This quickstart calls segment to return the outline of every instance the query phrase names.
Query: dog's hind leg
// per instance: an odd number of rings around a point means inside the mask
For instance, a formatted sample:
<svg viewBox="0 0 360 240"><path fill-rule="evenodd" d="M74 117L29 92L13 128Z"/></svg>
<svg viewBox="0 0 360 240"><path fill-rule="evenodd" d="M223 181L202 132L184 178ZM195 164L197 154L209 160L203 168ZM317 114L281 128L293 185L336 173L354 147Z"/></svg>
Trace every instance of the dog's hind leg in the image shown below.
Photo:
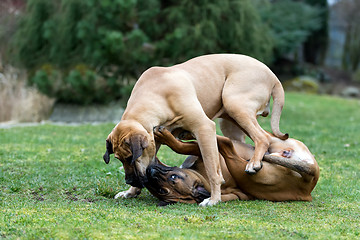
<svg viewBox="0 0 360 240"><path fill-rule="evenodd" d="M225 111L243 130L254 142L255 146L255 150L254 154L247 165L245 171L250 174L254 174L261 169L262 166L261 161L270 144L270 135L264 130L260 126L257 121L257 115L262 113L266 110L271 94L272 85L265 81L259 80L258 72L256 75L249 71L249 73L237 76L237 75L230 77L225 83L222 96L223 104ZM249 82L257 84L255 88L254 84L249 84ZM244 75L246 77L244 82Z"/></svg>
<svg viewBox="0 0 360 240"><path fill-rule="evenodd" d="M231 114L232 116L244 130L253 141L255 146L255 150L254 154L248 163L246 167L245 171L250 174L254 174L262 168L262 164L261 161L264 155L268 149L270 144L270 135L265 131L261 127L258 123L256 119L256 113L249 114L249 111L244 111L245 107L238 105Z"/></svg>

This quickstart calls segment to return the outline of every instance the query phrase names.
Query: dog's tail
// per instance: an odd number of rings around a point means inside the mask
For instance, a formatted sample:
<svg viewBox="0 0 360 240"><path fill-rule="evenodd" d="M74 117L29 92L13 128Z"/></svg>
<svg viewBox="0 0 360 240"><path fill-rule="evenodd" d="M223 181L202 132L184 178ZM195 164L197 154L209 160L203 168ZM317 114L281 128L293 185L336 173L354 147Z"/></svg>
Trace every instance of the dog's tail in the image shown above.
<svg viewBox="0 0 360 240"><path fill-rule="evenodd" d="M271 117L271 128L274 135L279 138L283 140L284 140L288 139L289 135L287 133L285 134L281 132L279 126L281 114L284 104L285 100L285 96L283 88L279 80L278 80L272 90L271 94L273 98L273 107Z"/></svg>

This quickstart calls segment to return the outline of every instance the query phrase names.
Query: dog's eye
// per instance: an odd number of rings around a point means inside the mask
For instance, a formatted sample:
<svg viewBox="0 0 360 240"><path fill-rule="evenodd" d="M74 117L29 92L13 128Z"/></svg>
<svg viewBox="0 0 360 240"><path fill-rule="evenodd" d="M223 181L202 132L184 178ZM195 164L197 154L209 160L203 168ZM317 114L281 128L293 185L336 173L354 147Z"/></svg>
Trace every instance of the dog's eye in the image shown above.
<svg viewBox="0 0 360 240"><path fill-rule="evenodd" d="M292 155L292 151L290 150L283 150L282 155L283 157L290 158Z"/></svg>
<svg viewBox="0 0 360 240"><path fill-rule="evenodd" d="M171 175L170 178L172 180L174 180L179 177L175 174Z"/></svg>
<svg viewBox="0 0 360 240"><path fill-rule="evenodd" d="M162 188L161 188L158 190L159 194L167 194L168 192L166 189Z"/></svg>

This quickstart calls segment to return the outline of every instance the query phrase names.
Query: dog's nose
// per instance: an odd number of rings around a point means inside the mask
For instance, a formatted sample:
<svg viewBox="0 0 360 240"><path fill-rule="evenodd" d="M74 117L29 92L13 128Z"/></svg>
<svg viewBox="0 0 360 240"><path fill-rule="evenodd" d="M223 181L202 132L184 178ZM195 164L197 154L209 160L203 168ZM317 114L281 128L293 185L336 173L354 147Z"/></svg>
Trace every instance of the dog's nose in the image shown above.
<svg viewBox="0 0 360 240"><path fill-rule="evenodd" d="M151 167L147 169L148 174L146 174L151 176L149 177L155 177L155 176L157 172L157 170L155 168Z"/></svg>
<svg viewBox="0 0 360 240"><path fill-rule="evenodd" d="M146 176L152 178L156 178L159 174L159 170L155 167L149 166L151 167L148 167L146 172Z"/></svg>

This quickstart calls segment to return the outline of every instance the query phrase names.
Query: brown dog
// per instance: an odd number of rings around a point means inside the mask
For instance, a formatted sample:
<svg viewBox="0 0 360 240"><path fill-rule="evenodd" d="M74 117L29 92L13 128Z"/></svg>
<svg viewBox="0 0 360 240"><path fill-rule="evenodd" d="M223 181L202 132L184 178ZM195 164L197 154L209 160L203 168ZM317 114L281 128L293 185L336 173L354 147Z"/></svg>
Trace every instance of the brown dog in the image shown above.
<svg viewBox="0 0 360 240"><path fill-rule="evenodd" d="M211 197L203 201L200 205L204 206L216 204L220 199L220 186L223 181L218 154L215 124L212 120L218 117L228 119L221 124L222 129L233 129L239 134L243 131L255 142L255 151L246 168L247 173L256 173L261 167L261 160L269 145L270 135L261 128L256 119L257 115L267 115L271 96L274 101L271 125L274 135L285 140L288 136L279 131L279 122L284 100L284 93L281 84L277 78L266 65L248 56L232 54L216 54L198 57L181 64L170 67L153 67L144 72L135 85L121 120L109 135L106 141L107 150L103 157L107 164L110 160L110 154L114 153L116 158L120 159L124 166L126 183L132 186L128 191L118 193L115 197L135 197L139 194L144 181L147 167L154 162L156 153L160 145L154 141L153 128L162 125L170 130L181 128L190 131L197 140L201 151L211 190Z"/></svg>
<svg viewBox="0 0 360 240"><path fill-rule="evenodd" d="M275 201L284 201L293 200L312 201L311 192L315 186L319 177L319 168L314 158L306 146L301 142L294 139L281 140L274 137L270 146L268 155L265 155L263 168L255 175L249 175L244 172L247 162L243 159L247 159L252 155L254 150L252 146L236 141L231 141L228 137L217 136L221 163L221 168L226 183L222 185L221 192L221 200L226 201L238 199L244 200L261 199ZM161 128L155 132L156 140L167 145L178 153L195 155L197 156L191 156L183 163L182 168L165 166L160 161L156 164L149 166L147 170L147 182L145 185L151 193L166 203L180 202L187 203L199 203L209 196L209 182L206 174L198 145L194 142L183 142L176 140L172 134L165 129Z"/></svg>

